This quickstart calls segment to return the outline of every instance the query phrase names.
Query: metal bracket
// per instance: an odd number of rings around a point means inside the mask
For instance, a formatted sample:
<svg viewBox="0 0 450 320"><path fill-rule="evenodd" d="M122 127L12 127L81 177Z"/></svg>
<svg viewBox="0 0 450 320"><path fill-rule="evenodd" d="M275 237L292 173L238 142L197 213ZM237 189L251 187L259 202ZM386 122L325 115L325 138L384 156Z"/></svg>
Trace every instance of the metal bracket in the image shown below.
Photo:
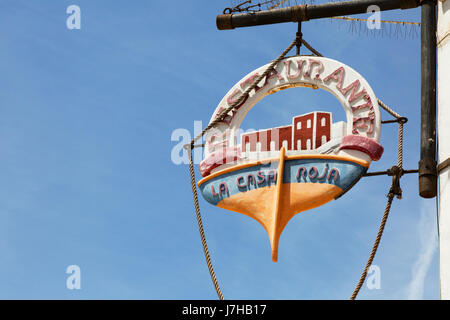
<svg viewBox="0 0 450 320"><path fill-rule="evenodd" d="M421 197L428 198L433 198L436 196L437 188L437 165L436 161L432 158L425 158L419 161L419 193Z"/></svg>
<svg viewBox="0 0 450 320"><path fill-rule="evenodd" d="M400 117L394 120L389 120L381 121L382 124L393 123L397 123L404 124L408 122L408 118L404 117Z"/></svg>
<svg viewBox="0 0 450 320"><path fill-rule="evenodd" d="M436 161L433 159L429 158L425 158L425 159L419 161L419 177L422 176L426 175L437 176L437 168Z"/></svg>
<svg viewBox="0 0 450 320"><path fill-rule="evenodd" d="M392 183L391 187L390 192L391 193L397 196L398 200L402 198L402 190L400 186L400 179L403 175L403 169L397 166L393 166L392 168L388 170L388 175L393 177L392 178Z"/></svg>
<svg viewBox="0 0 450 320"><path fill-rule="evenodd" d="M439 173L444 170L450 166L450 158L447 158L446 160L440 163L437 167L437 172Z"/></svg>

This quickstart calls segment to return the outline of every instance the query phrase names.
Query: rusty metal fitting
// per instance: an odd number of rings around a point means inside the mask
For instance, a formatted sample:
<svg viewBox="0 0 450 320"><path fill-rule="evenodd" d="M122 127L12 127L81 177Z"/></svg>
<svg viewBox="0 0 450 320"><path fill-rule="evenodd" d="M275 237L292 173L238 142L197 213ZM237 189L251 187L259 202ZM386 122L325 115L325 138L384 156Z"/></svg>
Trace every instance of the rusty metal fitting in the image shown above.
<svg viewBox="0 0 450 320"><path fill-rule="evenodd" d="M223 15L218 15L216 19L216 25L219 31L220 30L230 30L235 28L232 25L232 14L221 14Z"/></svg>
<svg viewBox="0 0 450 320"><path fill-rule="evenodd" d="M388 177L389 176L400 176L400 178L403 174L403 169L398 166L394 165L396 166L394 166L387 170Z"/></svg>
<svg viewBox="0 0 450 320"><path fill-rule="evenodd" d="M436 169L437 164L435 160L430 158L426 158L419 161L419 177L422 176L426 175L437 176L437 167Z"/></svg>
<svg viewBox="0 0 450 320"><path fill-rule="evenodd" d="M395 194L397 198L400 199L402 198L402 190L400 184L400 179L403 175L403 169L398 166L394 166L387 170L388 175L393 177L392 179L392 183L390 191L394 196Z"/></svg>
<svg viewBox="0 0 450 320"><path fill-rule="evenodd" d="M419 161L419 193L421 197L426 198L432 198L436 197L437 193L437 164L435 160L431 158L425 158Z"/></svg>
<svg viewBox="0 0 450 320"><path fill-rule="evenodd" d="M404 124L408 122L408 118L405 117L401 117L397 119L397 122L400 124Z"/></svg>
<svg viewBox="0 0 450 320"><path fill-rule="evenodd" d="M291 7L291 12L292 22L297 22L306 21L310 20L307 17L306 13L307 9L307 5L297 5Z"/></svg>

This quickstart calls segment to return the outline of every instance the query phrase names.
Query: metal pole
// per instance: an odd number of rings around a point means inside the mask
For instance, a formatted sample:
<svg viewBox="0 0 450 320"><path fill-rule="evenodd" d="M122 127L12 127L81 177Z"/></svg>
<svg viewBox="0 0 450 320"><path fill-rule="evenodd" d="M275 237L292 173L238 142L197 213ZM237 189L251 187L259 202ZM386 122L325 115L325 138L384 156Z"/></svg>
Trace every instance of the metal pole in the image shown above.
<svg viewBox="0 0 450 320"><path fill-rule="evenodd" d="M425 198L431 198L436 197L437 191L436 149L436 0L423 0L421 9L422 13L421 26L421 148L419 166L419 195Z"/></svg>
<svg viewBox="0 0 450 320"><path fill-rule="evenodd" d="M450 155L450 127L448 124L450 120L450 20L450 0L438 2L437 50L438 62L438 72L437 76L438 80L437 86L438 106L438 132L439 144L438 142L439 166L441 169L439 172L439 262L440 284L441 299L450 300L450 195L450 166L445 165L449 163Z"/></svg>
<svg viewBox="0 0 450 320"><path fill-rule="evenodd" d="M325 18L337 16L366 13L369 6L375 5L379 7L381 11L400 9L405 9L414 8L419 6L420 0L355 0L351 1L336 2L314 5L299 5L285 8L256 12L252 12L236 14L223 14L218 16L216 21L218 30L222 30L261 25L289 22L294 22L305 21L313 19Z"/></svg>

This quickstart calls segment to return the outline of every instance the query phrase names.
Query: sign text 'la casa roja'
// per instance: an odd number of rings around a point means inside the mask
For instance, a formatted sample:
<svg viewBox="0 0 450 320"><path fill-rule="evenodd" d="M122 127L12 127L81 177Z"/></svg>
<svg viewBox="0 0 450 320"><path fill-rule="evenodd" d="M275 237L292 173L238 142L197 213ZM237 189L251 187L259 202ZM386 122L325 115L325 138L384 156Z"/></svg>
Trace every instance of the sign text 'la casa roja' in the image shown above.
<svg viewBox="0 0 450 320"><path fill-rule="evenodd" d="M263 188L272 185L276 185L277 179L277 169L270 169L268 170L260 170L255 173L249 173L245 175L239 175L235 181L235 186L241 191L246 191L258 188ZM299 182L311 183L328 181L328 183L337 183L339 179L339 168L333 168L330 169L328 163L326 163L321 173L317 167L318 166L312 166L308 167L302 166L298 167L296 175L296 181ZM226 181L222 181L215 185L211 183L211 194L215 197L223 198L229 196L229 189Z"/></svg>

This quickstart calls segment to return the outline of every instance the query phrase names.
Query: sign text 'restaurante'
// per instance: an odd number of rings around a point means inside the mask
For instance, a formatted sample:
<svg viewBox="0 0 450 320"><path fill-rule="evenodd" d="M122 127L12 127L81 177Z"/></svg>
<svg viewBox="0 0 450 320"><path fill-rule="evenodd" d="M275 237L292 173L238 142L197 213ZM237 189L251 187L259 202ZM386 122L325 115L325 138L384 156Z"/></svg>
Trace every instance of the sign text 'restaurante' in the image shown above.
<svg viewBox="0 0 450 320"><path fill-rule="evenodd" d="M340 94L350 106L353 115L352 128L352 133L357 135L363 133L368 136L372 136L374 129L375 115L373 103L366 89L361 85L361 81L357 79L344 85L346 70L343 65L325 74L324 64L320 59L308 58L291 58L284 60L284 64L280 71L272 70L256 87L254 92L256 93L269 85L271 79L278 79L278 86L285 84L302 82L324 86L336 95ZM256 72L239 83L239 87L232 91L226 98L226 102L230 106L238 100L243 91L255 82L260 74ZM224 120L229 126L241 107L245 104L249 97L247 96L235 107L235 111L229 114ZM216 116L222 112L226 107L222 107L216 112ZM366 111L362 116L359 111Z"/></svg>

